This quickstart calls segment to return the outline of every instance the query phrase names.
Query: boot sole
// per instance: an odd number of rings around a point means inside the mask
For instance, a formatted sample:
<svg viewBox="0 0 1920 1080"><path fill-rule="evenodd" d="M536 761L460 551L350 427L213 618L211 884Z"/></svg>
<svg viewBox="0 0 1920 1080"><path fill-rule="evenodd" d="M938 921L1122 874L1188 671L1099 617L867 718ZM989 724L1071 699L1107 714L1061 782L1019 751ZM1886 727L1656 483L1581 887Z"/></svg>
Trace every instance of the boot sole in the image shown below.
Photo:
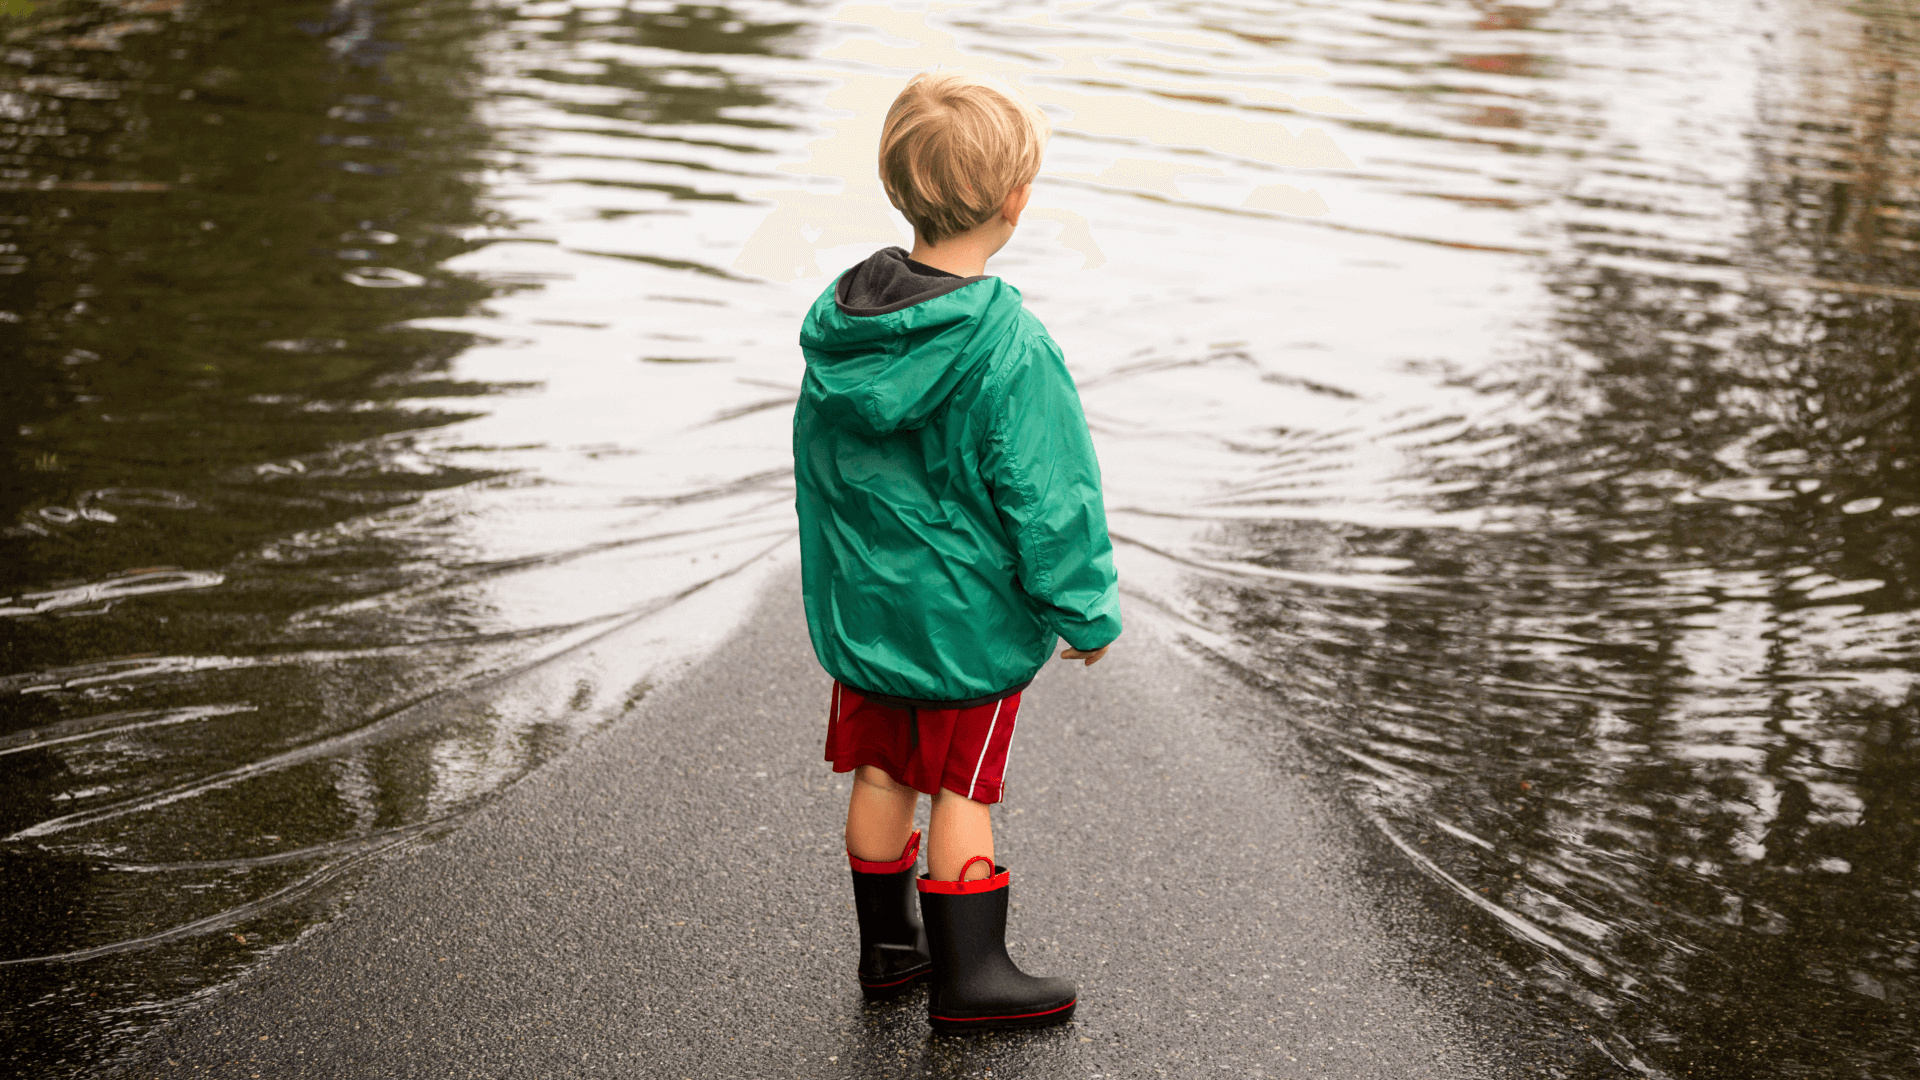
<svg viewBox="0 0 1920 1080"><path fill-rule="evenodd" d="M941 1034L961 1034L980 1031L1041 1027L1065 1023L1071 1019L1077 1005L1077 998L1063 1005L1031 1013L984 1017L946 1017L929 1014L929 1023L935 1032Z"/></svg>
<svg viewBox="0 0 1920 1080"><path fill-rule="evenodd" d="M890 1000L909 990L915 983L923 981L931 975L932 967L930 963L923 967L884 983L871 983L861 980L861 986L864 997L869 1001L879 1001Z"/></svg>

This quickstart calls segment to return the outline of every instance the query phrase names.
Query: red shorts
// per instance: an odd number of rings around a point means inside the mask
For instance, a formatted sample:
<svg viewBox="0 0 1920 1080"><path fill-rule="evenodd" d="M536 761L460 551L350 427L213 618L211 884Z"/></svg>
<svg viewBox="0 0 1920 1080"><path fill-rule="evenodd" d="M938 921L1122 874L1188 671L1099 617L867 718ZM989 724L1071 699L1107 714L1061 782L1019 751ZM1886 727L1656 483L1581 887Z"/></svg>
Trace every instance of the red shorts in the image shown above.
<svg viewBox="0 0 1920 1080"><path fill-rule="evenodd" d="M998 803L1003 797L1005 769L1020 702L1019 692L985 705L963 709L911 709L884 705L869 701L836 681L833 688L825 755L835 772L847 772L864 765L877 766L898 782L932 796L942 787L984 804Z"/></svg>

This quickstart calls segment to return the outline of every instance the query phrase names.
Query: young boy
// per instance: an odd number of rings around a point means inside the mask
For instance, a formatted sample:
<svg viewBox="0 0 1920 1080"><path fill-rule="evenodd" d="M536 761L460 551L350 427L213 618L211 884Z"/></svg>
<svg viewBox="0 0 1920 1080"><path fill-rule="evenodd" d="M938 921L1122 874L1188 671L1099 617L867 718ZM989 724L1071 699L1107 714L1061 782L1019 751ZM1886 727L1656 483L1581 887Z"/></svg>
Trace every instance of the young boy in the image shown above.
<svg viewBox="0 0 1920 1080"><path fill-rule="evenodd" d="M795 416L794 446L805 605L815 653L833 679L826 756L836 772L856 771L845 830L860 928L859 980L869 998L886 997L928 977L930 1024L942 1032L1050 1024L1070 1019L1077 999L1072 982L1028 976L1010 961L1004 945L1010 874L994 862L989 807L1002 799L1004 770L1023 691L1063 637L1063 658L1097 662L1121 631L1111 550L1089 430L1060 351L1011 286L984 274L985 264L1013 235L1039 169L1049 125L1032 104L979 76L942 72L913 79L889 109L880 143L880 173L890 199L914 227L914 250L884 249L848 271L813 305L800 334L808 369ZM911 828L919 792L931 796L928 874L915 877L920 835ZM912 910L916 884L925 926Z"/></svg>

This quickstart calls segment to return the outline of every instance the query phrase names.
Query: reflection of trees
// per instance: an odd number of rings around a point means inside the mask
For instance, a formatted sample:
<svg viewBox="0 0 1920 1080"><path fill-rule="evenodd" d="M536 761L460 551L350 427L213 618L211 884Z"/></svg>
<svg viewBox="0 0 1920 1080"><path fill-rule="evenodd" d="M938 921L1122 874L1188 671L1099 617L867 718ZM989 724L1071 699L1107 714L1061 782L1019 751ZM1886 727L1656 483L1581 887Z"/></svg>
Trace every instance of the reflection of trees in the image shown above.
<svg viewBox="0 0 1920 1080"><path fill-rule="evenodd" d="M157 564L224 570L272 538L329 525L470 477L457 469L394 465L394 436L454 418L401 400L485 392L434 377L467 338L397 324L467 311L488 290L436 268L471 245L456 234L483 216L476 172L491 135L472 120L473 43L491 19L468 3L276 5L220 0L131 20L123 4L70 0L0 25L6 153L0 225L0 351L9 380L0 407L0 595ZM59 814L217 771L356 719L329 708L372 692L328 672L162 680L141 689L153 707L243 701L261 707L236 717L61 747L72 774L45 750L0 754L1 835ZM0 845L6 957L42 955L132 938L252 899L296 878L314 863L127 872L64 844L25 840ZM249 961L244 945L215 938L89 962L0 969L1 1062L9 1075L79 1074L128 1028L99 1018L111 1010L158 1019L153 1004L193 992ZM13 618L0 625L0 674L9 676L116 655L242 653L262 645L283 610L336 597L356 576L385 573L408 553L364 544L354 554L368 565L286 574L282 589L228 588L164 610L78 618ZM130 863L264 856L261 834L337 839L350 794L315 769L270 785L240 788L224 811L191 799L178 817L114 822L111 847ZM6 697L0 735L68 717L99 718L130 690ZM413 287L367 288L345 279L375 266Z"/></svg>
<svg viewBox="0 0 1920 1080"><path fill-rule="evenodd" d="M791 124L745 114L746 110L768 110L782 106L763 81L746 79L724 67L700 63L640 64L606 56L589 75L554 69L531 72L547 82L617 88L630 93L614 104L571 102L560 107L582 116L659 124L716 125L737 128L786 128ZM559 19L560 27L543 35L553 41L601 40L691 55L792 55L784 50L803 23L749 23L724 6L682 3L669 12L574 8Z"/></svg>
<svg viewBox="0 0 1920 1080"><path fill-rule="evenodd" d="M66 814L117 814L0 845L0 895L39 897L0 914L6 956L31 956L126 941L241 906L463 812L575 742L596 720L590 686L498 707L483 694L431 696L482 671L510 670L569 629L490 625L479 635L469 594L437 586L460 571L444 504L397 508L473 474L409 453L405 433L459 418L416 401L490 393L444 374L468 337L408 325L471 310L488 288L440 269L487 213L479 171L495 165L493 133L474 118L484 47L499 43L496 8L459 1L266 4L213 0L130 25L119 0L70 0L19 26L0 55L0 118L20 169L0 174L9 209L0 222L0 348L14 381L0 398L0 597L161 563L227 573L226 583L150 605L101 603L0 622L1 676L0 735L68 721L60 756L0 746L0 835ZM246 917L244 941L222 932L72 963L0 969L0 1073L84 1074L129 1037L295 933L312 911L301 898ZM761 86L702 64L614 63L597 83L630 91L619 109L574 111L645 123L659 143L659 124L767 126L775 99ZM518 40L561 50L588 37L692 53L769 53L793 26L752 24L717 6L642 13L604 8L568 16L561 31L521 26ZM115 673L92 685L57 687L47 673L109 658Z"/></svg>
<svg viewBox="0 0 1920 1080"><path fill-rule="evenodd" d="M1912 269L1920 204L1913 18L1870 8L1850 17L1857 54L1793 57L1786 78L1826 88L1771 104L1761 171L1752 184L1754 284L1744 293L1695 277L1677 254L1670 274L1619 268L1609 236L1590 232L1552 271L1559 355L1535 358L1484 389L1535 405L1536 416L1471 436L1511 440L1487 458L1435 467L1448 509L1479 509L1514 530L1481 532L1311 527L1236 526L1222 540L1238 554L1294 569L1338 569L1346 556L1401 558L1425 592L1214 589L1201 599L1237 626L1268 672L1346 747L1409 771L1396 777L1357 767L1367 793L1413 830L1438 817L1495 844L1494 852L1431 835L1448 870L1570 939L1568 910L1604 925L1613 1026L1669 1070L1697 1077L1912 1075L1920 1036L1907 1008L1920 942L1920 702L1910 641L1920 629L1920 503L1920 278ZM1629 245L1644 267L1660 243L1643 231Z"/></svg>
<svg viewBox="0 0 1920 1080"><path fill-rule="evenodd" d="M363 33L370 5L336 4L333 23L291 33L295 10L226 3L199 5L190 22L151 20L98 49L88 36L120 14L111 3L47 5L63 14L15 31L6 65L17 139L3 232L17 261L0 280L0 351L9 356L9 393L0 396L0 445L11 480L0 500L5 589L159 562L217 565L262 535L364 511L333 496L336 480L310 475L261 484L256 467L323 472L348 464L316 454L444 419L387 402L475 389L421 382L464 343L457 335L392 329L399 320L461 312L485 291L433 268L468 245L448 232L479 216L471 173L487 136L468 119L473 62L461 52L481 24L467 4L413 5L398 32L410 38L406 65L380 65L386 43ZM186 494L203 507L195 516L99 506L122 521L70 517L91 490L146 487ZM342 275L374 264L425 275L423 288L361 288ZM351 462L359 486L380 488L378 457ZM415 490L434 481L415 475L396 487ZM164 530L164 542L134 540L146 530Z"/></svg>

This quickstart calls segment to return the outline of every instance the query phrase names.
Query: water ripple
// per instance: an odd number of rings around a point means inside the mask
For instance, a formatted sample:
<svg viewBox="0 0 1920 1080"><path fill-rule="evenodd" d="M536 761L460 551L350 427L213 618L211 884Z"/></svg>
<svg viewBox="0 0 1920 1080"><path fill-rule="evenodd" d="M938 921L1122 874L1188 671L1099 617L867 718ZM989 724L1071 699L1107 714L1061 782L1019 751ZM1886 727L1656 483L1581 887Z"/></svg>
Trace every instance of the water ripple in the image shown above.
<svg viewBox="0 0 1920 1080"><path fill-rule="evenodd" d="M92 607L95 614L105 613L116 602L135 596L210 588L220 585L226 580L224 573L212 571L191 571L171 569L150 569L130 571L90 583L0 598L0 617L20 617L66 611L73 608Z"/></svg>

